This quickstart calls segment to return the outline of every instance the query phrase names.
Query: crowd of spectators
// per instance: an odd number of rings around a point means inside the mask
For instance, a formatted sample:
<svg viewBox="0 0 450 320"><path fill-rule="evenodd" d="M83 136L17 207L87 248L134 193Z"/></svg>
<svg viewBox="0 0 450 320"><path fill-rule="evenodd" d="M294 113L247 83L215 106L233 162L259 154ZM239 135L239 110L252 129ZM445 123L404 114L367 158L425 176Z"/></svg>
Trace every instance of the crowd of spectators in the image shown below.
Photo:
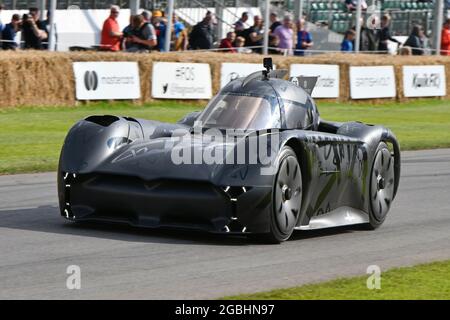
<svg viewBox="0 0 450 320"><path fill-rule="evenodd" d="M264 21L259 15L253 16L253 25L248 25L249 15L247 11L233 24L234 30L227 33L225 39L216 39L214 26L217 22L212 12L208 11L202 20L193 26L189 33L183 23L179 21L176 15L173 16L173 28L170 51L189 50L207 50L215 48L215 42L219 51L231 53L261 53L264 39ZM147 52L152 50L165 51L164 43L167 23L167 19L161 11L149 12L145 11L138 15L130 17L130 23L124 30L120 30L117 20L120 11L119 6L111 6L110 16L105 20L102 30L100 49L106 51L112 51ZM272 13L270 17L269 44L272 54L290 54L303 55L305 51L313 45L311 34L304 29L305 23L303 19L294 24L292 17L288 15L280 22L276 13Z"/></svg>
<svg viewBox="0 0 450 320"><path fill-rule="evenodd" d="M1 48L4 50L30 49L43 50L48 49L50 30L50 12L48 11L47 16L45 20L40 20L40 10L34 7L29 9L29 13L23 15L22 17L18 14L13 14L10 22L5 24L0 20L0 32ZM17 42L16 36L19 31L21 32L21 36L20 43ZM55 45L57 41L56 31L56 27L55 25L54 41ZM4 7L0 6L0 13L3 8Z"/></svg>
<svg viewBox="0 0 450 320"><path fill-rule="evenodd" d="M380 28L370 28L365 25L363 19L361 19L360 39L359 48L360 52L364 52L368 53L372 52L381 54L388 53L388 45L389 41L396 43L399 54L406 55L428 55L432 53L429 39L426 36L423 27L417 24L412 26L412 30L404 43L401 42L391 35L390 25L391 19L389 15L383 15L380 20ZM441 37L441 48L440 53L443 55L450 55L450 19L447 19L443 25ZM345 32L344 38L341 44L341 51L346 52L351 52L355 51L356 26Z"/></svg>
<svg viewBox="0 0 450 320"><path fill-rule="evenodd" d="M243 12L239 19L233 24L233 31L228 32L224 39L216 39L215 25L217 21L213 13L208 11L202 20L189 29L173 14L171 37L169 47L171 51L196 50L208 50L212 49L228 53L262 53L265 29L265 21L258 15L253 16L253 24L249 24L250 17L248 12ZM110 14L104 22L101 32L101 39L99 50L115 52L119 51L136 52L166 51L165 45L167 25L167 19L162 11L156 10L152 12L144 11L140 14L130 16L128 25L122 30L119 25L118 18L121 9L115 5L111 5ZM0 22L0 32L1 48L5 50L28 49L34 49L39 50L48 48L50 31L50 15L48 10L46 20L40 20L40 11L36 8L30 8L28 13L21 17L17 14L12 15L11 21L7 23ZM403 44L391 35L390 25L391 19L389 15L383 15L380 20L380 26L376 28L368 26L361 17L359 50L363 52L387 53L389 42L397 43L400 54L422 55L431 53L429 41L420 25L414 25L410 35ZM306 22L304 18L295 21L291 15L287 14L280 20L277 14L273 11L268 22L269 53L274 54L293 55L302 56L314 46L312 35L306 28ZM341 46L341 52L351 52L355 51L356 26L346 31ZM447 19L443 26L441 38L441 54L450 56L450 19ZM357 2L352 0L346 0L348 10L354 10ZM21 31L20 46L17 41L16 34ZM57 43L56 24L55 28L53 43ZM367 7L366 2L362 1L362 6ZM0 4L0 11L4 8Z"/></svg>
<svg viewBox="0 0 450 320"><path fill-rule="evenodd" d="M269 52L272 54L295 55L303 56L305 51L313 46L312 35L305 28L305 19L300 19L294 23L292 16L288 14L280 21L276 13L271 13L269 23ZM253 18L253 26L245 26L248 19L248 13L244 12L241 16L234 24L234 31L228 33L227 38L222 40L219 48L223 49L227 52L250 52L261 53L264 39L264 20L256 14Z"/></svg>
<svg viewBox="0 0 450 320"><path fill-rule="evenodd" d="M117 19L120 13L120 8L115 5L111 6L110 15L105 21L102 28L101 37L100 50L107 51L148 52L154 50L161 51L165 51L165 37L167 25L167 20L161 11L153 11L155 12L144 11L140 14L130 16L129 23L122 31L120 28ZM172 37L170 46L171 50L186 50L188 46L187 30L183 23L179 21L176 15L173 15L172 28ZM208 25L206 22L207 16L205 20L194 27L195 32L209 32L206 29ZM201 40L200 43L191 43L196 46L202 45Z"/></svg>

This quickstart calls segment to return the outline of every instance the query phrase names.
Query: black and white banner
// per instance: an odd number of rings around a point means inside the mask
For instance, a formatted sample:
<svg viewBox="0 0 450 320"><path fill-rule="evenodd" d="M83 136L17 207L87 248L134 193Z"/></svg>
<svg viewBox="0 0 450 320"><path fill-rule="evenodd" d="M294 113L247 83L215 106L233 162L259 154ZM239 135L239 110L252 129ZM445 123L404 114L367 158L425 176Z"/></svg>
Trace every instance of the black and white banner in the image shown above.
<svg viewBox="0 0 450 320"><path fill-rule="evenodd" d="M138 99L141 97L139 71L137 62L74 62L73 67L76 84L76 99L81 100L102 100L125 99Z"/></svg>
<svg viewBox="0 0 450 320"><path fill-rule="evenodd" d="M210 99L212 96L212 88L211 73L209 64L199 63L185 63L163 62L156 62L153 64L152 81L152 97L157 98L184 99Z"/></svg>
<svg viewBox="0 0 450 320"><path fill-rule="evenodd" d="M319 77L312 93L312 97L317 98L339 98L339 65L317 64L292 64L290 67L290 77L296 77L300 76L309 77Z"/></svg>
<svg viewBox="0 0 450 320"><path fill-rule="evenodd" d="M425 66L403 66L403 89L405 97L418 97L441 96L446 96L446 86L445 67L442 65L427 65Z"/></svg>
<svg viewBox="0 0 450 320"><path fill-rule="evenodd" d="M391 98L396 96L396 90L394 69L393 66L350 66L350 94L352 99L386 98Z"/></svg>

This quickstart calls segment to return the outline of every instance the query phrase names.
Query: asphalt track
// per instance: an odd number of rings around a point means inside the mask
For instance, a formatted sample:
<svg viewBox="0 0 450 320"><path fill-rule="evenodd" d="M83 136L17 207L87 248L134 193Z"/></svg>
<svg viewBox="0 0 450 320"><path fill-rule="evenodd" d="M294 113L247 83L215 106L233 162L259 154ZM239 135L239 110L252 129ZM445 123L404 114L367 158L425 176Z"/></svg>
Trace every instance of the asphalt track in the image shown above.
<svg viewBox="0 0 450 320"><path fill-rule="evenodd" d="M262 245L250 242L243 238L233 238L195 233L149 230L107 225L78 225L67 222L60 217L56 204L55 173L0 176L0 299L110 299L176 299L215 298L226 295L286 287L344 276L364 274L369 265L379 265L382 271L388 268L450 258L450 149L435 150L403 153L402 176L399 192L384 225L376 231L364 231L357 228L342 228L319 231L296 231L292 240L280 245ZM66 267L77 264L81 269L81 290L66 289Z"/></svg>

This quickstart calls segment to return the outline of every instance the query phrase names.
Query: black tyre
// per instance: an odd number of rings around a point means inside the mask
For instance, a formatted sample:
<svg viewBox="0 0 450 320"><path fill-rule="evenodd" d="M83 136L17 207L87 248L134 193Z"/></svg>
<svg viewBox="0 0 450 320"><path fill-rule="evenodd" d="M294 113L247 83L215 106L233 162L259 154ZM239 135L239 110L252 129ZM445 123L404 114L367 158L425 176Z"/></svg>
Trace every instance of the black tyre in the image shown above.
<svg viewBox="0 0 450 320"><path fill-rule="evenodd" d="M372 230L378 228L384 221L390 208L394 195L394 179L395 175L394 170L394 158L389 150L387 145L383 142L380 142L376 150L370 177L370 220L366 227Z"/></svg>
<svg viewBox="0 0 450 320"><path fill-rule="evenodd" d="M292 235L300 213L302 198L302 175L300 166L295 153L292 148L285 146L281 150L278 162L278 170L276 174L272 191L272 210L270 218L270 232L266 234L254 235L253 238L266 243L279 243L287 240Z"/></svg>

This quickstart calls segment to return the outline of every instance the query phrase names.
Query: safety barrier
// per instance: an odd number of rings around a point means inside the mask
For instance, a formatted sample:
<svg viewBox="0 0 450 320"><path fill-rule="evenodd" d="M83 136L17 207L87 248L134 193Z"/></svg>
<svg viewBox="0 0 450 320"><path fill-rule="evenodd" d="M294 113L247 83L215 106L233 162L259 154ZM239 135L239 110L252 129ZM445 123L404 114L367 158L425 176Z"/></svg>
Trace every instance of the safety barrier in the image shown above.
<svg viewBox="0 0 450 320"><path fill-rule="evenodd" d="M31 51L21 52L0 52L0 107L14 107L26 105L40 105L44 106L59 105L74 105L78 103L76 93L76 83L74 73L73 62L126 61L135 61L138 65L140 92L140 98L135 101L141 103L152 101L152 80L154 62L205 63L209 65L212 82L212 94L216 93L224 81L221 77L222 63L254 63L261 64L262 56L251 54L238 54L211 52L184 52L140 54L96 52L84 52L56 53ZM352 66L392 66L395 80L394 94L389 98L383 99L373 98L369 101L403 100L412 99L414 94L405 95L403 74L406 72L402 66L428 66L437 65L442 66L444 78L439 80L441 85L445 82L443 98L450 99L450 57L442 56L393 56L377 54L348 54L334 53L315 56L303 57L272 55L276 69L287 69L296 64L305 64L338 65L338 84L339 92L338 97L332 99L343 102L355 99L362 98L351 93L350 72ZM379 84L376 79L361 78L360 71L355 69L352 73L375 90ZM433 85L438 83L436 79L432 77L428 79L414 79L416 86ZM89 76L86 81L91 87L96 81ZM426 73L427 67L422 67L423 72ZM387 78L380 81L388 81Z"/></svg>

